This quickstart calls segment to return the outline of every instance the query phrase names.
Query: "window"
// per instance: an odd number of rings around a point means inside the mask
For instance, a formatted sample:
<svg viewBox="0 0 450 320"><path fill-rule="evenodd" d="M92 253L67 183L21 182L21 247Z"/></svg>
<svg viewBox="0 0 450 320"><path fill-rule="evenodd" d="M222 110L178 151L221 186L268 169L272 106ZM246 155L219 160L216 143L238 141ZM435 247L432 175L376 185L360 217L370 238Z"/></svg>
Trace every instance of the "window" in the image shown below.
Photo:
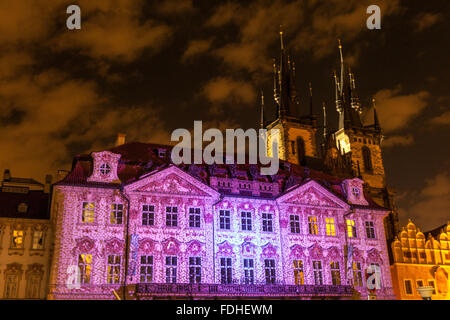
<svg viewBox="0 0 450 320"><path fill-rule="evenodd" d="M366 230L366 234L368 239L375 239L375 232L374 225L373 221L367 221L365 222Z"/></svg>
<svg viewBox="0 0 450 320"><path fill-rule="evenodd" d="M244 211L242 212L241 213L241 227L243 231L251 231L252 229L252 223L251 212L248 212Z"/></svg>
<svg viewBox="0 0 450 320"><path fill-rule="evenodd" d="M375 278L378 283L376 285L382 286L381 279L381 269L379 264L377 263L371 263L370 265L370 269L372 272L372 274L376 272L377 273L378 273L377 277Z"/></svg>
<svg viewBox="0 0 450 320"><path fill-rule="evenodd" d="M275 260L273 259L265 259L264 262L265 272L266 284L273 284L276 282L275 269Z"/></svg>
<svg viewBox="0 0 450 320"><path fill-rule="evenodd" d="M100 171L102 175L106 175L110 173L111 170L109 165L105 163L100 166Z"/></svg>
<svg viewBox="0 0 450 320"><path fill-rule="evenodd" d="M262 213L262 230L265 232L273 232L273 215L270 213Z"/></svg>
<svg viewBox="0 0 450 320"><path fill-rule="evenodd" d="M166 283L176 283L177 277L177 257L175 256L166 256L166 279Z"/></svg>
<svg viewBox="0 0 450 320"><path fill-rule="evenodd" d="M17 208L17 211L20 213L26 213L28 208L28 205L25 203L20 203Z"/></svg>
<svg viewBox="0 0 450 320"><path fill-rule="evenodd" d="M17 298L18 288L18 281L19 279L17 274L7 274L6 276L4 298L8 299Z"/></svg>
<svg viewBox="0 0 450 320"><path fill-rule="evenodd" d="M153 256L141 256L140 273L140 282L147 283L149 283L153 281Z"/></svg>
<svg viewBox="0 0 450 320"><path fill-rule="evenodd" d="M92 223L94 222L95 208L95 203L91 202L83 202L82 207L82 217L81 222L84 223Z"/></svg>
<svg viewBox="0 0 450 320"><path fill-rule="evenodd" d="M219 213L219 217L220 229L225 230L230 230L231 223L230 218L230 211L228 210L220 210Z"/></svg>
<svg viewBox="0 0 450 320"><path fill-rule="evenodd" d="M295 145L295 141L290 141L291 145L292 154L295 155L296 155Z"/></svg>
<svg viewBox="0 0 450 320"><path fill-rule="evenodd" d="M423 280L416 280L416 284L417 288L422 287L423 287Z"/></svg>
<svg viewBox="0 0 450 320"><path fill-rule="evenodd" d="M177 211L178 213L178 208L176 207L169 206L167 207L166 208L166 226L171 227L177 227L178 225L178 216Z"/></svg>
<svg viewBox="0 0 450 320"><path fill-rule="evenodd" d="M232 262L231 258L220 258L221 281L222 284L231 284L232 282Z"/></svg>
<svg viewBox="0 0 450 320"><path fill-rule="evenodd" d="M154 206L152 205L143 205L142 210L142 225L153 226L154 224Z"/></svg>
<svg viewBox="0 0 450 320"><path fill-rule="evenodd" d="M254 282L254 260L252 259L245 259L243 260L244 266L244 283L247 284L253 284Z"/></svg>
<svg viewBox="0 0 450 320"><path fill-rule="evenodd" d="M44 242L43 244L44 236L43 231L39 231L37 230L33 232L32 245L32 249L36 250L45 248L44 247Z"/></svg>
<svg viewBox="0 0 450 320"><path fill-rule="evenodd" d="M347 229L348 237L351 238L355 238L357 237L355 221L353 220L347 220Z"/></svg>
<svg viewBox="0 0 450 320"><path fill-rule="evenodd" d="M111 204L110 220L110 224L122 224L123 218L123 205L121 204Z"/></svg>
<svg viewBox="0 0 450 320"><path fill-rule="evenodd" d="M364 167L365 171L371 171L372 169L371 153L369 148L367 147L363 147L362 150L363 159Z"/></svg>
<svg viewBox="0 0 450 320"><path fill-rule="evenodd" d="M120 283L120 268L121 256L117 255L110 255L108 256L107 275L107 283L110 284L116 284Z"/></svg>
<svg viewBox="0 0 450 320"><path fill-rule="evenodd" d="M90 283L91 273L92 255L90 254L80 254L78 257L78 264L80 275L80 283L83 284L88 284Z"/></svg>
<svg viewBox="0 0 450 320"><path fill-rule="evenodd" d="M412 281L410 280L404 280L405 291L406 295L412 295L413 293L412 285Z"/></svg>
<svg viewBox="0 0 450 320"><path fill-rule="evenodd" d="M291 233L300 233L300 227L299 216L297 215L290 215L290 227Z"/></svg>
<svg viewBox="0 0 450 320"><path fill-rule="evenodd" d="M323 284L322 269L322 265L321 261L313 261L313 267L314 281L315 285L321 285Z"/></svg>
<svg viewBox="0 0 450 320"><path fill-rule="evenodd" d="M309 229L309 233L312 235L318 235L317 217L308 217Z"/></svg>
<svg viewBox="0 0 450 320"><path fill-rule="evenodd" d="M341 283L340 271L339 262L335 261L331 261L330 264L331 276L333 285L340 285Z"/></svg>
<svg viewBox="0 0 450 320"><path fill-rule="evenodd" d="M303 261L301 260L293 260L293 261L294 281L296 285L302 285L304 284L304 280Z"/></svg>
<svg viewBox="0 0 450 320"><path fill-rule="evenodd" d="M23 247L23 240L24 234L23 230L13 230L12 239L11 248L18 249L24 248Z"/></svg>
<svg viewBox="0 0 450 320"><path fill-rule="evenodd" d="M201 258L199 257L189 257L189 282L192 283L201 283Z"/></svg>
<svg viewBox="0 0 450 320"><path fill-rule="evenodd" d="M428 280L428 285L432 287L433 287L433 294L436 294L434 280Z"/></svg>
<svg viewBox="0 0 450 320"><path fill-rule="evenodd" d="M353 262L353 281L355 286L361 287L363 286L362 273L361 266L360 262Z"/></svg>
<svg viewBox="0 0 450 320"><path fill-rule="evenodd" d="M42 274L33 273L28 276L27 282L26 293L26 298L31 299L39 299L40 295L40 286Z"/></svg>
<svg viewBox="0 0 450 320"><path fill-rule="evenodd" d="M297 140L297 145L298 161L300 165L304 164L305 156L305 144L304 140L300 137L298 137Z"/></svg>
<svg viewBox="0 0 450 320"><path fill-rule="evenodd" d="M336 235L335 230L335 225L334 218L325 218L326 226L326 234L329 236L334 236Z"/></svg>
<svg viewBox="0 0 450 320"><path fill-rule="evenodd" d="M201 224L201 221L200 208L189 208L189 227L194 228L200 228Z"/></svg>

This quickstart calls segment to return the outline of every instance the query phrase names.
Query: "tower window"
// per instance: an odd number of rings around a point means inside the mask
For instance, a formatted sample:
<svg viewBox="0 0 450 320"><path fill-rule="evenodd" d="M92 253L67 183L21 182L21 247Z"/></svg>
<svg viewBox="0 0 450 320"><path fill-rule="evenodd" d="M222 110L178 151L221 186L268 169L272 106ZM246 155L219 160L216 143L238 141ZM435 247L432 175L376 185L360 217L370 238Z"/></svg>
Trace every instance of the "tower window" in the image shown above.
<svg viewBox="0 0 450 320"><path fill-rule="evenodd" d="M364 167L365 171L370 171L372 170L372 166L371 153L369 148L365 147L363 147L362 150L363 159Z"/></svg>
<svg viewBox="0 0 450 320"><path fill-rule="evenodd" d="M292 154L295 155L296 154L295 145L295 141L289 141L291 142L291 146Z"/></svg>
<svg viewBox="0 0 450 320"><path fill-rule="evenodd" d="M300 137L298 137L297 140L297 148L298 160L299 164L303 164L305 159L305 145L304 140Z"/></svg>

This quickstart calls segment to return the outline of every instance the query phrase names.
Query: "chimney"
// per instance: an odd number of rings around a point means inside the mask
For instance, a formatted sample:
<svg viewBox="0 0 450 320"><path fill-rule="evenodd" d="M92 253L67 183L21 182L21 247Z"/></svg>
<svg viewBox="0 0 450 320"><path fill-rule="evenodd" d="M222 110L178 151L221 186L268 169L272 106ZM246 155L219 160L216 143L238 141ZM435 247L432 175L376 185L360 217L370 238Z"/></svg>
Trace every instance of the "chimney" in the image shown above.
<svg viewBox="0 0 450 320"><path fill-rule="evenodd" d="M5 169L4 172L3 180L5 181L9 181L11 178L10 170L9 169Z"/></svg>
<svg viewBox="0 0 450 320"><path fill-rule="evenodd" d="M50 193L51 186L52 180L52 175L47 174L45 177L44 193Z"/></svg>
<svg viewBox="0 0 450 320"><path fill-rule="evenodd" d="M122 133L118 133L116 142L116 146L119 146L125 144L126 136L126 134Z"/></svg>

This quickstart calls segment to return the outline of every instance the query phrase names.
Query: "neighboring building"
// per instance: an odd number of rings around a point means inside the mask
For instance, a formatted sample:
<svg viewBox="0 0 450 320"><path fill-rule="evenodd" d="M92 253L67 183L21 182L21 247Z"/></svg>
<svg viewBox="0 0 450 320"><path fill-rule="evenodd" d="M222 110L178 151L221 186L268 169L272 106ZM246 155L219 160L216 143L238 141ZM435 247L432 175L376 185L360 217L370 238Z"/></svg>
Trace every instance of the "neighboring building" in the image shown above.
<svg viewBox="0 0 450 320"><path fill-rule="evenodd" d="M56 217L54 258L52 264L49 299L111 299L113 288L122 296L125 281L129 298L149 298L181 296L195 296L199 298L225 297L230 298L242 297L259 298L269 297L288 298L310 297L350 298L353 292L347 284L353 284L363 297L367 297L365 274L367 267L373 264L380 266L382 289L377 292L378 298L393 298L383 219L387 210L376 205L363 190L363 181L357 178L341 180L317 171L284 162L276 176L260 176L257 165L182 165L178 167L170 163L170 149L143 143L129 143L112 149L76 157L73 169L66 178L55 184L52 202L52 217ZM71 266L79 266L82 286L78 289L68 287L73 271ZM348 261L346 253L348 245L351 249Z"/></svg>
<svg viewBox="0 0 450 320"><path fill-rule="evenodd" d="M398 299L405 300L416 300L421 298L417 290L418 287L425 286L433 286L435 289L432 299L437 300L450 300L450 283L449 279L450 267L450 222L434 230L423 233L416 227L411 220L407 225L397 236L391 245L394 259L394 262L391 266L391 271L394 291Z"/></svg>
<svg viewBox="0 0 450 320"><path fill-rule="evenodd" d="M0 299L46 299L48 285L50 250L52 239L49 217L49 200L51 180L51 176L46 176L46 184L44 185L32 179L17 178L11 177L10 170L5 170L0 186L0 295Z"/></svg>

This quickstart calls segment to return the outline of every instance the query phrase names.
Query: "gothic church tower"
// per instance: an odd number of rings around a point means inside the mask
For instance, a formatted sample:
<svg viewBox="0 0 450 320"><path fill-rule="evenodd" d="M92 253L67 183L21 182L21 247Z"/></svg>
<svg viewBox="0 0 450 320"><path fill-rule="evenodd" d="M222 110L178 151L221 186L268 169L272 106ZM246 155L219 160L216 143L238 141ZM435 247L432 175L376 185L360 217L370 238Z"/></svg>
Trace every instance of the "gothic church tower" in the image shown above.
<svg viewBox="0 0 450 320"><path fill-rule="evenodd" d="M318 158L319 154L316 141L317 124L317 120L313 112L311 103L309 114L303 116L298 100L295 83L295 64L286 53L283 40L283 32L280 30L281 53L279 65L274 62L273 66L274 70L274 98L276 105L276 119L268 123L264 122L263 116L261 120L261 127L268 129L279 129L278 141L279 145L278 152L280 159L296 164L305 165L307 158ZM271 142L274 137L271 137L269 130L267 141L267 155L272 156Z"/></svg>

